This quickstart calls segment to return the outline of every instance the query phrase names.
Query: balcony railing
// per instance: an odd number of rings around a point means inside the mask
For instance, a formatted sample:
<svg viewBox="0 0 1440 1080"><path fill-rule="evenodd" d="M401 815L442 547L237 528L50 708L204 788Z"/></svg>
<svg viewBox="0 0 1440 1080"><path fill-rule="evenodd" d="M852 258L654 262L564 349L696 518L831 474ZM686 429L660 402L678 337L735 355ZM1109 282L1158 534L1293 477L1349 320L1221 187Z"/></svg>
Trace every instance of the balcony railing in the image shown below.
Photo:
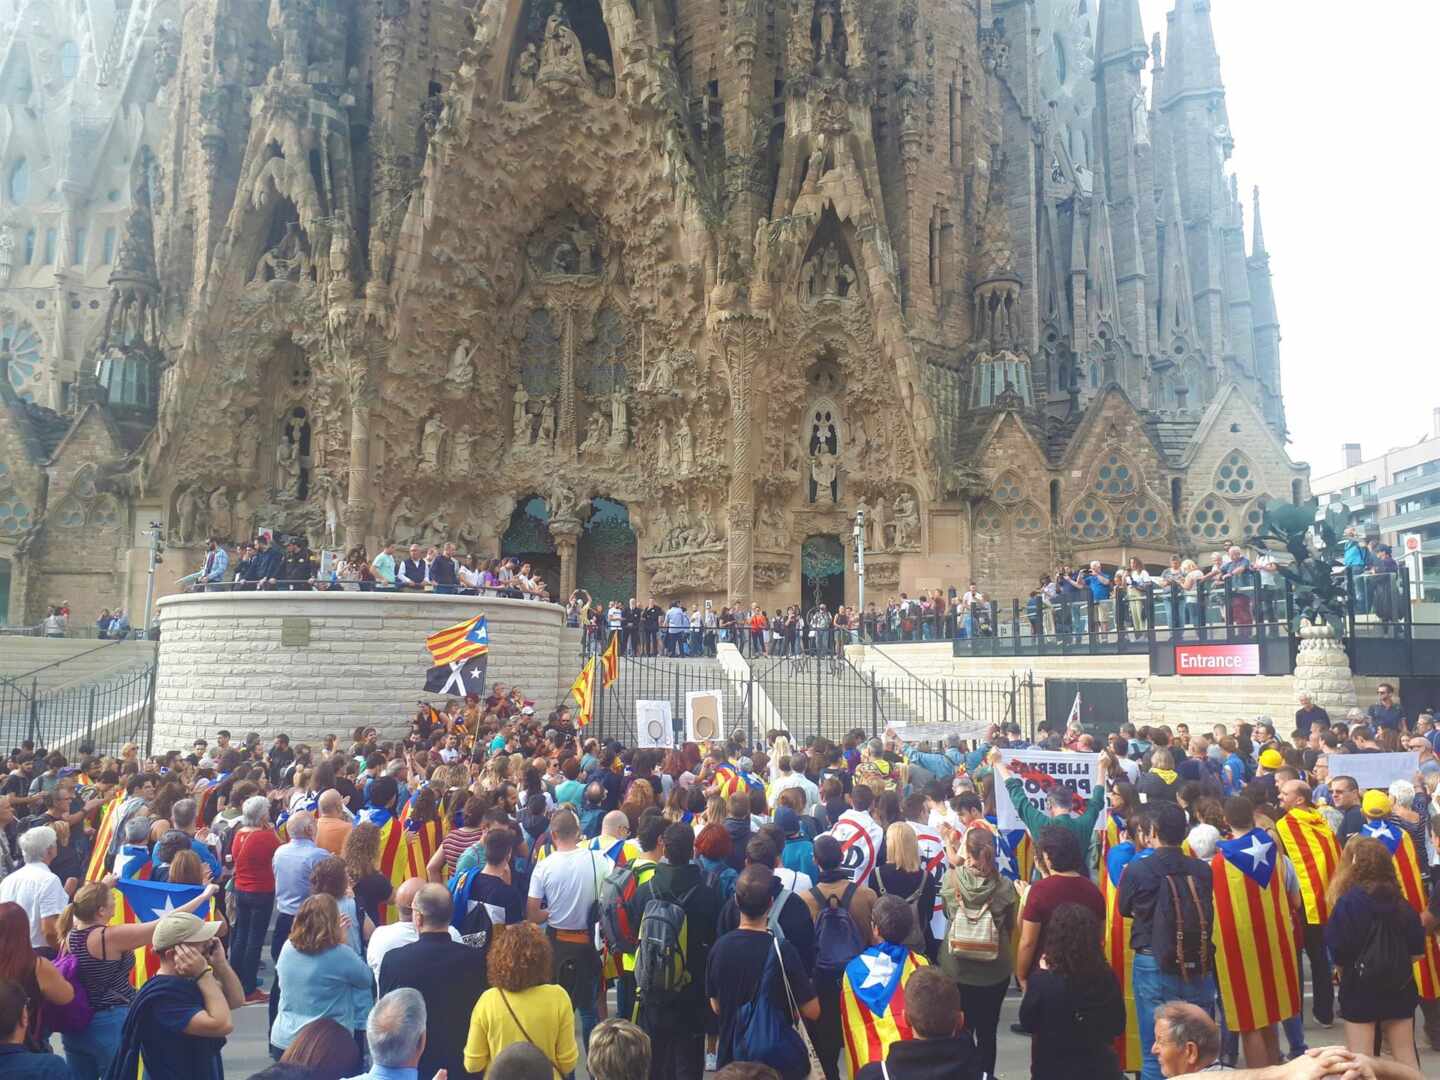
<svg viewBox="0 0 1440 1080"><path fill-rule="evenodd" d="M1405 479L1382 487L1376 493L1380 500L1393 501L1425 493L1440 488L1440 470Z"/></svg>
<svg viewBox="0 0 1440 1080"><path fill-rule="evenodd" d="M1440 523L1440 502L1392 516L1380 516L1378 523L1381 530L1387 532L1397 532L1422 527L1427 525Z"/></svg>

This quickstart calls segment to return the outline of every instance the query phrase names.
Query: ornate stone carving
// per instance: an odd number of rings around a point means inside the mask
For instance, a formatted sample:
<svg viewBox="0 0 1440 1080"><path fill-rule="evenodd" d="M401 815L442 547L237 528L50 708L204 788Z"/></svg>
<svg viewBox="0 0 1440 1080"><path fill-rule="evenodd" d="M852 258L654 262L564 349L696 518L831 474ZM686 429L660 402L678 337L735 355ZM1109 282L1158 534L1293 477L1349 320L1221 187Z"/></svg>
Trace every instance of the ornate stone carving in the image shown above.
<svg viewBox="0 0 1440 1080"><path fill-rule="evenodd" d="M779 561L769 561L764 560L756 562L754 569L754 580L756 588L766 590L773 590L788 582L791 576L791 564L789 560Z"/></svg>
<svg viewBox="0 0 1440 1080"><path fill-rule="evenodd" d="M432 415L427 419L422 432L420 447L420 463L422 470L432 473L439 472L442 463L444 446L448 428L438 415Z"/></svg>
<svg viewBox="0 0 1440 1080"><path fill-rule="evenodd" d="M719 552L704 554L685 553L681 555L647 559L646 565L650 575L651 590L659 596L690 595L697 593L721 591L725 586L725 563L723 555Z"/></svg>
<svg viewBox="0 0 1440 1080"><path fill-rule="evenodd" d="M865 576L867 585L876 588L887 588L892 589L898 587L900 579L900 564L897 560L889 559L871 561L867 559Z"/></svg>
<svg viewBox="0 0 1440 1080"><path fill-rule="evenodd" d="M895 498L893 504L894 516L891 528L889 548L893 550L906 550L918 548L920 543L920 516L915 496L909 490L903 490Z"/></svg>

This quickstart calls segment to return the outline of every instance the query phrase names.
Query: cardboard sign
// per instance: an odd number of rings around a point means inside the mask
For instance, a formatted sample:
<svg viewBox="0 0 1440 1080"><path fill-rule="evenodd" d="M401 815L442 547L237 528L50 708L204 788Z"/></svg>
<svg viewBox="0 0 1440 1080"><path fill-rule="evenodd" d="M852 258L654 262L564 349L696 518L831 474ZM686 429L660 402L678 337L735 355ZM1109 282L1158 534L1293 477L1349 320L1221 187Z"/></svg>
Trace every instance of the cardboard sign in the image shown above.
<svg viewBox="0 0 1440 1080"><path fill-rule="evenodd" d="M1361 792L1374 788L1386 790L1394 780L1412 781L1419 768L1419 752L1401 752L1397 753L1353 754L1326 754L1331 783L1336 777L1345 776L1353 778Z"/></svg>
<svg viewBox="0 0 1440 1080"><path fill-rule="evenodd" d="M1260 675L1260 652L1258 644L1190 644L1175 646L1175 672L1181 676L1215 676Z"/></svg>
<svg viewBox="0 0 1440 1080"><path fill-rule="evenodd" d="M651 748L674 749L674 734L671 703L667 700L636 700L634 704L635 708L637 735L636 746L640 748Z"/></svg>
<svg viewBox="0 0 1440 1080"><path fill-rule="evenodd" d="M686 726L687 740L694 742L714 742L723 739L722 707L721 692L717 690L686 692Z"/></svg>
<svg viewBox="0 0 1440 1080"><path fill-rule="evenodd" d="M1098 754L1045 751L1027 748L1018 750L1001 750L1001 758L1014 775L1023 781L1025 797L1037 811L1048 814L1048 794L1053 786L1062 785L1071 788L1080 802L1087 801L1100 783ZM1003 832L1026 828L1007 791L1001 792L997 784L996 801L998 827Z"/></svg>

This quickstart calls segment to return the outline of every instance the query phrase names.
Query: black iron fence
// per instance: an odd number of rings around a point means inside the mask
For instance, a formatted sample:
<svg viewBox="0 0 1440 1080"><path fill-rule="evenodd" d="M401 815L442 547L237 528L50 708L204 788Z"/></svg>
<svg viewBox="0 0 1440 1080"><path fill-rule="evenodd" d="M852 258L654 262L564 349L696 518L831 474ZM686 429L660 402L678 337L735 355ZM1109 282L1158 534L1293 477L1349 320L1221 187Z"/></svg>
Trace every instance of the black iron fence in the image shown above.
<svg viewBox="0 0 1440 1080"><path fill-rule="evenodd" d="M98 754L116 754L125 743L134 742L149 754L157 664L151 662L135 669L76 686L48 690L42 688L37 677L0 678L0 745L9 750L28 740L38 748L60 749L72 758L82 744L90 744Z"/></svg>

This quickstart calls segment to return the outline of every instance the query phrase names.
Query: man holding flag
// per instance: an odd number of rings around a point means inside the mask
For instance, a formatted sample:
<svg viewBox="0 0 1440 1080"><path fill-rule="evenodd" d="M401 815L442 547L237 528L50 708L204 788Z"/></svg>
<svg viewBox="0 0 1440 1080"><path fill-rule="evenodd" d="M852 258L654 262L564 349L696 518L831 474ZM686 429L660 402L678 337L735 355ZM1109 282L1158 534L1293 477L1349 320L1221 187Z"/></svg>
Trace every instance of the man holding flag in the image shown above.
<svg viewBox="0 0 1440 1080"><path fill-rule="evenodd" d="M1279 801L1285 812L1276 823L1276 832L1297 875L1303 903L1303 948L1311 967L1314 1018L1320 1026L1328 1028L1334 1023L1335 992L1329 955L1325 945L1325 931L1330 909L1326 893L1340 861L1341 851L1335 833L1313 803L1311 787L1299 779L1285 782L1280 788Z"/></svg>
<svg viewBox="0 0 1440 1080"><path fill-rule="evenodd" d="M1378 790L1368 790L1364 795L1362 809L1367 820L1361 831L1362 835L1378 840L1390 851L1402 894L1417 914L1423 916L1428 907L1426 888L1414 842L1408 832L1387 818L1393 807L1388 793ZM1415 983L1422 1001L1433 1001L1440 997L1440 940L1431 932L1425 935L1425 954L1414 962Z"/></svg>

